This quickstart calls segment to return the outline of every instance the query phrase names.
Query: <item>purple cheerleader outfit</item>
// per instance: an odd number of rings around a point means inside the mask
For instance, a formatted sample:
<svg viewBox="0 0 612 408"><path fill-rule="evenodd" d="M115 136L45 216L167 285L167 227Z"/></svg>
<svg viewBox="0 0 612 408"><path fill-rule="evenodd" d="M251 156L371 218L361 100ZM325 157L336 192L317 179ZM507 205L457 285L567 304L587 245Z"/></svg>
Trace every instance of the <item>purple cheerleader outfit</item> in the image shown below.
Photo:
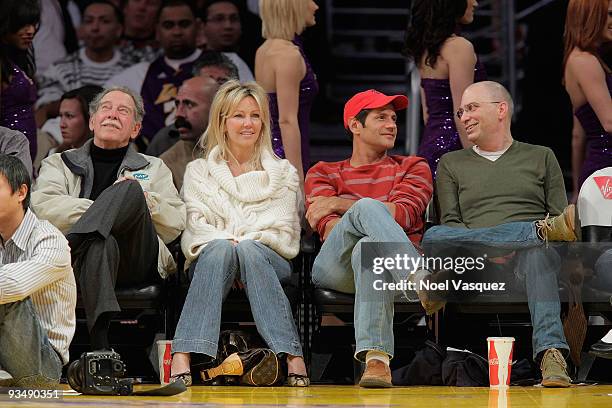
<svg viewBox="0 0 612 408"><path fill-rule="evenodd" d="M298 121L301 138L301 147L302 165L305 174L310 166L309 141L309 132L310 112L319 88L316 76L304 52L301 38L296 35L292 42L298 47L306 65L306 73L299 86L299 98ZM282 143L281 132L279 124L279 115L277 93L268 93L269 98L271 121L272 144L275 153L281 158L285 158L285 154Z"/></svg>
<svg viewBox="0 0 612 408"><path fill-rule="evenodd" d="M427 160L432 171L432 175L435 179L437 165L442 155L448 152L461 149L462 147L459 135L454 120L455 115L451 91L450 82L448 79L440 79L422 78L421 85L424 91L428 115L428 120L425 127L417 154ZM486 80L486 73L483 65L478 59L475 67L474 78L474 82L478 82Z"/></svg>

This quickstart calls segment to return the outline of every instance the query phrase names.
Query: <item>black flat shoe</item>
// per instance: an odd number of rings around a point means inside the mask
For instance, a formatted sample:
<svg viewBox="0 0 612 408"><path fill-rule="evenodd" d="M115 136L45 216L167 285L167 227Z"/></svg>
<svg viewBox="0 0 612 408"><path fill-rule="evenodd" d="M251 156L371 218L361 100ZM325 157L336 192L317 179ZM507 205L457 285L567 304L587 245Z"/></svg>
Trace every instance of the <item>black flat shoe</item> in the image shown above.
<svg viewBox="0 0 612 408"><path fill-rule="evenodd" d="M612 359L612 343L607 343L600 340L596 343L591 346L589 353L598 357L608 359Z"/></svg>

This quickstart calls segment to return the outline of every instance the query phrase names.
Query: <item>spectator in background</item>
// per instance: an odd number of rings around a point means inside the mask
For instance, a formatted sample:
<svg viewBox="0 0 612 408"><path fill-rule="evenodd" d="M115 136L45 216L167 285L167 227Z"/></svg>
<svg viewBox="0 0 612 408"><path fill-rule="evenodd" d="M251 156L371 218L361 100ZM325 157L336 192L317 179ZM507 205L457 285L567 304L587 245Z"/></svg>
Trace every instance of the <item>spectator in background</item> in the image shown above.
<svg viewBox="0 0 612 408"><path fill-rule="evenodd" d="M0 154L3 154L13 156L19 159L26 167L31 178L32 174L32 162L29 149L29 143L26 137L21 132L0 126Z"/></svg>
<svg viewBox="0 0 612 408"><path fill-rule="evenodd" d="M38 153L34 163L35 169L38 169L42 160L49 155L55 153L60 153L66 150L80 147L91 137L91 133L89 129L89 105L96 95L102 91L102 87L95 85L87 85L65 93L60 100L59 117L59 122L60 136L56 137L43 131L39 132L38 145Z"/></svg>
<svg viewBox="0 0 612 408"><path fill-rule="evenodd" d="M418 68L421 76L421 101L425 126L418 151L418 155L427 159L435 180L438 161L445 153L471 146L465 131L454 114L459 107L464 89L474 82L485 80L486 76L483 65L479 61L469 40L457 35L458 27L463 24L470 24L474 18L474 10L478 3L474 0L415 0L412 5L411 15L405 41L404 55L412 59Z"/></svg>
<svg viewBox="0 0 612 408"><path fill-rule="evenodd" d="M240 81L244 82L253 81L254 79L252 72L248 65L236 52L238 49L242 31L240 8L235 0L207 0L200 11L201 15L203 31L206 42L205 49L215 51L223 52L238 67Z"/></svg>
<svg viewBox="0 0 612 408"><path fill-rule="evenodd" d="M168 0L161 7L157 25L157 37L164 53L151 63L145 62L135 65L107 80L106 86L125 86L140 94L144 101L146 114L143 121L141 133L135 142L140 151L145 151L158 131L168 125L174 123L175 117L175 106L174 101L178 88L184 81L192 76L193 63L200 56L201 52L196 46L197 27L195 13L191 2L184 0Z"/></svg>
<svg viewBox="0 0 612 408"><path fill-rule="evenodd" d="M160 157L172 172L174 184L179 192L183 184L183 179L187 164L201 155L196 146L208 125L210 107L215 94L219 86L218 82L209 77L197 76L186 81L180 86L176 101L177 110L175 126L181 138Z"/></svg>
<svg viewBox="0 0 612 408"><path fill-rule="evenodd" d="M162 0L122 0L122 10L125 17L124 32L120 43L123 54L132 60L133 64L144 62L150 62L159 56L160 53L158 44L155 38L155 29L160 8L162 4Z"/></svg>
<svg viewBox="0 0 612 408"><path fill-rule="evenodd" d="M213 51L208 51L203 53L194 64L193 71L194 77L198 77L211 78L221 85L231 79L238 79L238 72L236 67L231 60L222 53ZM179 141L180 133L175 123L165 127L156 134L146 150L146 154L158 157ZM204 123L201 131L194 137L199 138L206 126ZM182 119L179 121L177 117L177 121L185 125ZM207 115L204 121L208 121ZM190 125L194 125L191 121ZM176 106L178 107L178 100Z"/></svg>
<svg viewBox="0 0 612 408"><path fill-rule="evenodd" d="M47 119L54 118L59 114L60 97L66 92L87 85L102 85L113 75L122 71L133 63L125 58L117 47L123 28L123 15L119 9L107 0L92 0L84 10L82 23L80 31L84 44L82 48L51 65L44 73L38 75L40 86L36 106L37 124L42 127Z"/></svg>
<svg viewBox="0 0 612 408"><path fill-rule="evenodd" d="M612 0L570 0L567 12L565 32L564 83L572 104L574 115L574 122L572 148L573 202L576 202L580 188L584 182L593 172L612 165L612 71L603 59L603 47L612 41Z"/></svg>
<svg viewBox="0 0 612 408"><path fill-rule="evenodd" d="M80 25L80 11L76 4L70 0L40 0L41 15L39 28L33 42L35 53L36 65L39 73L43 72L55 62L78 50L79 46L78 40L75 28Z"/></svg>
<svg viewBox="0 0 612 408"><path fill-rule="evenodd" d="M70 244L73 265L84 304L92 348L97 351L110 349L108 337L109 326L114 313L120 311L115 292L115 288L146 284L176 272L176 265L166 245L178 237L185 226L185 207L172 183L171 173L160 159L137 153L129 144L140 132L144 110L142 100L139 95L126 88L110 88L97 95L91 105L89 126L94 136L79 148L52 155L43 161L32 200L32 208L42 218L48 220L66 235Z"/></svg>
<svg viewBox="0 0 612 408"><path fill-rule="evenodd" d="M23 133L29 141L30 157L35 157L37 144L36 135L36 125L34 113L34 105L36 101L36 87L34 81L36 69L32 47L32 43L40 17L40 8L37 0L3 0L0 4L0 125Z"/></svg>
<svg viewBox="0 0 612 408"><path fill-rule="evenodd" d="M304 52L300 36L304 29L316 24L315 13L318 7L314 0L261 0L260 11L263 23L263 36L267 39L257 52L255 73L258 83L265 89L269 96L272 125L272 140L275 153L282 158L287 158L299 172L301 184L310 165L309 144L309 134L310 112L318 91L318 84L313 70Z"/></svg>

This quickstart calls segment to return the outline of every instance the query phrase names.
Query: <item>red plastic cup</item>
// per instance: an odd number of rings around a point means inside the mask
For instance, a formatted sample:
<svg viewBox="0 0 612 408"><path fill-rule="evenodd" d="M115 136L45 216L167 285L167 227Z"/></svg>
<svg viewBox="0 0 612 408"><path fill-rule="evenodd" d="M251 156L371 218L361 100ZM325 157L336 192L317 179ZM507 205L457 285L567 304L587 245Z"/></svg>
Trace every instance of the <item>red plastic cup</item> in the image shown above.
<svg viewBox="0 0 612 408"><path fill-rule="evenodd" d="M513 347L515 339L512 337L487 337L489 370L489 379L491 388L496 389L508 388L510 384L511 371L512 363Z"/></svg>
<svg viewBox="0 0 612 408"><path fill-rule="evenodd" d="M157 340L158 359L160 380L160 385L166 385L170 383L172 356L171 351L172 341L168 340Z"/></svg>

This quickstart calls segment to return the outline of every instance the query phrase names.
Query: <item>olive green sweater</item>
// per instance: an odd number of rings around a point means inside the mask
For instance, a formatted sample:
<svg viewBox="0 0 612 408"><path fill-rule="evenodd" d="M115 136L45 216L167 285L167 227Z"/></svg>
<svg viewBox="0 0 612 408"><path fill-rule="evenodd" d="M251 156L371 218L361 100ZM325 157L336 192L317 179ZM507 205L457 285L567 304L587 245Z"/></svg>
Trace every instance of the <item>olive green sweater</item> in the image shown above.
<svg viewBox="0 0 612 408"><path fill-rule="evenodd" d="M438 165L436 183L436 192L441 212L440 222L444 225L472 228L488 227L515 221L532 221L544 218L549 212L551 216L560 214L568 203L564 183L560 167L553 152L546 147L514 141L507 151L494 162L479 155L471 149L467 149L451 152L443 156Z"/></svg>

